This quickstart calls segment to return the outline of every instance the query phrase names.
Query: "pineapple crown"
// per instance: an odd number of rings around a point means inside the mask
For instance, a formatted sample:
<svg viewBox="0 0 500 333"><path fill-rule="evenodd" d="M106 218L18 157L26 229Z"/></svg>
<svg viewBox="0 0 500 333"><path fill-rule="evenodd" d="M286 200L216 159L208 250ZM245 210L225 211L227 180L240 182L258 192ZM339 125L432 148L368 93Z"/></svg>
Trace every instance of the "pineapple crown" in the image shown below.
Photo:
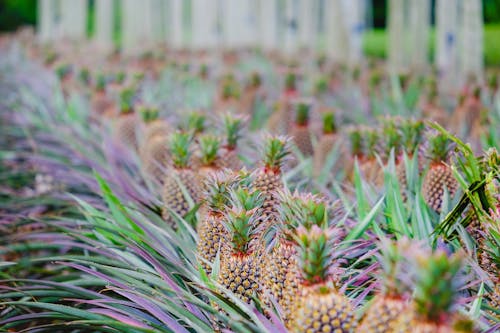
<svg viewBox="0 0 500 333"><path fill-rule="evenodd" d="M328 78L324 76L322 76L317 79L316 80L314 86L314 90L316 94L321 94L327 92L328 88Z"/></svg>
<svg viewBox="0 0 500 333"><path fill-rule="evenodd" d="M332 134L336 132L337 130L337 126L334 112L325 112L322 117L323 129L323 133L326 134Z"/></svg>
<svg viewBox="0 0 500 333"><path fill-rule="evenodd" d="M382 292L389 297L402 297L410 291L409 284L410 277L408 276L410 272L410 264L407 259L408 255L414 252L413 244L410 243L409 240L404 238L398 241L393 241L386 238L382 238L379 246L380 252L378 259L381 265L381 272L378 272L380 280L382 284ZM414 250L420 250L418 247Z"/></svg>
<svg viewBox="0 0 500 333"><path fill-rule="evenodd" d="M389 119L385 123L383 127L383 132L386 138L386 149L385 154L389 155L391 150L394 149L396 155L397 155L401 147L402 136L400 132L396 123L395 119Z"/></svg>
<svg viewBox="0 0 500 333"><path fill-rule="evenodd" d="M120 84L124 83L126 76L125 72L121 71L117 73L116 72L115 78L115 82L119 84Z"/></svg>
<svg viewBox="0 0 500 333"><path fill-rule="evenodd" d="M240 89L238 82L234 80L231 80L224 83L223 90L222 94L224 99L234 98L237 99L241 96L241 92Z"/></svg>
<svg viewBox="0 0 500 333"><path fill-rule="evenodd" d="M373 88L377 87L382 81L382 74L378 71L373 71L370 77L369 84L370 82L370 87Z"/></svg>
<svg viewBox="0 0 500 333"><path fill-rule="evenodd" d="M217 159L221 140L217 136L210 134L205 134L199 138L199 147L201 154L201 162L205 165L213 165Z"/></svg>
<svg viewBox="0 0 500 333"><path fill-rule="evenodd" d="M208 74L208 65L205 63L204 63L200 66L200 70L199 72L201 77L206 77Z"/></svg>
<svg viewBox="0 0 500 333"><path fill-rule="evenodd" d="M91 75L89 69L85 67L81 69L78 76L80 81L85 84L89 84L91 79Z"/></svg>
<svg viewBox="0 0 500 333"><path fill-rule="evenodd" d="M106 77L103 73L99 73L96 77L95 81L95 86L96 90L100 91L104 91L107 82Z"/></svg>
<svg viewBox="0 0 500 333"><path fill-rule="evenodd" d="M149 123L153 121L158 119L159 115L159 111L157 107L144 105L140 105L138 109L140 114L141 114L142 119L145 123Z"/></svg>
<svg viewBox="0 0 500 333"><path fill-rule="evenodd" d="M444 134L439 133L429 138L429 153L430 157L433 162L445 162L447 159L452 146L452 141Z"/></svg>
<svg viewBox="0 0 500 333"><path fill-rule="evenodd" d="M205 130L206 116L199 112L192 112L188 114L187 123L187 129L195 134L201 133Z"/></svg>
<svg viewBox="0 0 500 333"><path fill-rule="evenodd" d="M173 161L173 165L178 168L187 168L189 160L190 160L191 154L190 146L192 142L192 136L190 133L182 132L176 132L171 135L169 146Z"/></svg>
<svg viewBox="0 0 500 333"><path fill-rule="evenodd" d="M290 142L289 138L282 136L269 136L265 138L263 150L263 160L265 168L270 171L278 173L281 168L285 158L290 154Z"/></svg>
<svg viewBox="0 0 500 333"><path fill-rule="evenodd" d="M363 139L362 130L359 128L354 128L349 131L349 138L351 151L352 155L358 156L363 154Z"/></svg>
<svg viewBox="0 0 500 333"><path fill-rule="evenodd" d="M281 233L287 240L292 241L298 227L300 225L309 230L312 226L316 225L322 228L326 227L328 224L328 206L320 197L307 193L300 193L296 192L292 195L287 189L278 193L278 197L281 204L279 209L281 226L280 224Z"/></svg>
<svg viewBox="0 0 500 333"><path fill-rule="evenodd" d="M292 72L288 72L285 78L285 88L288 90L296 90L296 74Z"/></svg>
<svg viewBox="0 0 500 333"><path fill-rule="evenodd" d="M298 102L296 106L296 125L301 126L305 126L308 124L309 120L311 106L310 103L304 102Z"/></svg>
<svg viewBox="0 0 500 333"><path fill-rule="evenodd" d="M414 302L416 313L426 321L437 322L450 312L454 302L457 291L455 276L456 277L462 265L462 257L460 253L456 253L450 256L443 250L438 249L433 254L418 255L416 259L418 267L416 271L416 285L414 298Z"/></svg>
<svg viewBox="0 0 500 333"><path fill-rule="evenodd" d="M59 79L62 79L71 73L72 69L72 65L68 64L65 63L60 65L56 68L55 72Z"/></svg>
<svg viewBox="0 0 500 333"><path fill-rule="evenodd" d="M404 120L401 125L402 139L403 145L406 149L407 153L412 154L416 151L418 146L422 141L423 137L423 133L425 128L423 121L419 120Z"/></svg>
<svg viewBox="0 0 500 333"><path fill-rule="evenodd" d="M262 83L262 79L260 74L257 72L252 72L251 76L250 77L250 81L249 83L250 87L255 88L256 88L260 87Z"/></svg>
<svg viewBox="0 0 500 333"><path fill-rule="evenodd" d="M119 96L120 112L124 114L132 112L132 107L133 99L135 94L135 90L133 88L129 87L121 90Z"/></svg>
<svg viewBox="0 0 500 333"><path fill-rule="evenodd" d="M243 128L245 118L241 116L234 116L228 113L224 117L224 124L226 135L226 140L227 142L226 147L231 150L236 149L238 141L241 137L241 132Z"/></svg>
<svg viewBox="0 0 500 333"><path fill-rule="evenodd" d="M247 187L239 187L231 192L231 207L226 214L226 223L225 225L229 232L230 244L233 253L242 254L249 254L252 250L252 241L254 240L257 230L258 211L262 204L262 200L258 192Z"/></svg>
<svg viewBox="0 0 500 333"><path fill-rule="evenodd" d="M313 225L310 229L300 226L297 229L296 241L298 245L299 261L300 272L304 281L307 285L312 285L323 284L327 282L331 279L330 269L333 263L331 231L323 229L317 225Z"/></svg>
<svg viewBox="0 0 500 333"><path fill-rule="evenodd" d="M240 175L229 171L220 171L211 173L204 183L204 195L209 211L221 214L224 212L226 207L230 204L231 192L234 188L241 180Z"/></svg>
<svg viewBox="0 0 500 333"><path fill-rule="evenodd" d="M368 128L364 130L364 137L362 137L362 141L363 153L366 156L371 158L374 157L377 150L377 144L379 143L380 137L379 133L376 129L372 128Z"/></svg>

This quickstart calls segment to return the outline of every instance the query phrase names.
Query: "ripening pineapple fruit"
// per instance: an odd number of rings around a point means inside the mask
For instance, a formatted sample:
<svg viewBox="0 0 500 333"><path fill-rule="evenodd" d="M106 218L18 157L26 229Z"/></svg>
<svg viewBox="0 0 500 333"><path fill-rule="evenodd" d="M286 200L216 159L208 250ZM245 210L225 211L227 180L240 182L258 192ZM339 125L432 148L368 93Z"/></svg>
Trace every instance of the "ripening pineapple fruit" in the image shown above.
<svg viewBox="0 0 500 333"><path fill-rule="evenodd" d="M148 141L143 143L140 150L140 156L146 173L154 180L162 184L164 181L166 172L171 165L171 156L168 144L168 136L159 135L149 139Z"/></svg>
<svg viewBox="0 0 500 333"><path fill-rule="evenodd" d="M133 98L135 93L134 89L130 88L125 88L120 92L119 101L119 108L120 112L116 120L115 127L116 134L118 139L127 146L136 149L137 147L137 137L136 133L137 119L136 115L133 111Z"/></svg>
<svg viewBox="0 0 500 333"><path fill-rule="evenodd" d="M279 224L277 225L274 245L264 257L262 261L263 285L263 300L266 305L270 306L270 299L274 299L280 306L282 311L282 319L288 327L291 320L291 312L298 293L299 271L297 256L297 245L295 240L296 230L300 224L310 229L312 225L324 226L327 221L327 206L325 202L318 197L310 194L304 194L294 193L292 196L288 191L278 193L281 201Z"/></svg>
<svg viewBox="0 0 500 333"><path fill-rule="evenodd" d="M254 113L255 106L257 99L261 97L262 93L261 89L262 81L260 74L257 72L253 72L250 77L248 82L243 92L241 100L241 112L250 115Z"/></svg>
<svg viewBox="0 0 500 333"><path fill-rule="evenodd" d="M105 114L103 113L113 105L111 101L106 94L106 89L107 81L105 75L102 73L98 73L95 79L94 91L91 102L92 107L92 111L93 111L99 115Z"/></svg>
<svg viewBox="0 0 500 333"><path fill-rule="evenodd" d="M408 298L409 291L408 286L402 279L408 272L409 263L405 260L411 249L407 241L402 241L395 243L385 239L380 246L380 254L378 257L381 264L381 270L376 272L378 279L382 286L382 290L375 295L363 317L358 328L358 332L375 333L384 333L393 332L398 319L401 312L405 311L409 305Z"/></svg>
<svg viewBox="0 0 500 333"><path fill-rule="evenodd" d="M311 139L311 135L309 125L311 107L310 103L302 101L296 104L295 122L293 124L290 129L289 134L293 139L294 144L295 144L301 153L305 156L311 156L313 153L313 148Z"/></svg>
<svg viewBox="0 0 500 333"><path fill-rule="evenodd" d="M420 253L416 255L415 278L415 289L412 304L401 313L392 332L399 333L446 333L473 332L473 322L455 312L454 307L458 289L456 277L462 265L462 257L459 252L450 256L443 250L438 249L433 253Z"/></svg>
<svg viewBox="0 0 500 333"><path fill-rule="evenodd" d="M278 208L279 202L276 196L276 191L283 190L282 172L282 168L285 158L290 154L289 145L289 138L278 136L268 136L264 139L263 150L262 166L255 170L253 185L257 191L261 193L263 200L261 211L260 221L266 223L267 226L274 224L278 216ZM264 226L262 230L267 229Z"/></svg>
<svg viewBox="0 0 500 333"><path fill-rule="evenodd" d="M355 331L356 322L353 308L348 298L339 292L333 282L333 278L329 270L333 263L331 230L325 230L314 224L309 231L303 226L299 226L297 230L297 238L299 257L299 264L301 275L301 280L298 287L299 292L297 296L292 314L292 322L289 329L294 332L335 332L342 333Z"/></svg>
<svg viewBox="0 0 500 333"><path fill-rule="evenodd" d="M330 153L334 147L335 143L339 140L337 133L337 127L335 119L335 114L332 112L324 112L322 118L322 134L317 144L314 149L313 166L313 174L315 177L319 176L323 168L327 158Z"/></svg>
<svg viewBox="0 0 500 333"><path fill-rule="evenodd" d="M358 159L359 167L361 173L365 178L368 181L377 186L381 186L383 183L383 169L379 163L376 155L379 150L379 146L381 139L379 132L373 128L365 127L360 129L361 141L361 155L357 155ZM355 146L357 138L354 138Z"/></svg>
<svg viewBox="0 0 500 333"><path fill-rule="evenodd" d="M232 170L238 170L244 166L238 156L238 142L241 137L241 133L243 128L245 118L238 116L234 116L230 114L226 114L223 119L226 138L225 143L221 150L221 156L217 162L220 168L228 168Z"/></svg>
<svg viewBox="0 0 500 333"><path fill-rule="evenodd" d="M258 249L256 236L258 227L257 220L257 213L261 203L258 192L250 188L239 187L231 193L231 205L225 215L224 224L228 235L224 241L224 253L221 257L219 272L217 280L221 285L235 294L245 303L250 303L252 298L260 293L260 282L261 278L260 265L261 258Z"/></svg>
<svg viewBox="0 0 500 333"><path fill-rule="evenodd" d="M241 90L239 83L233 77L225 79L223 83L221 92L219 97L214 106L215 111L219 113L230 112L241 112L240 108L240 104Z"/></svg>
<svg viewBox="0 0 500 333"><path fill-rule="evenodd" d="M192 135L188 133L178 132L173 134L170 139L170 152L172 160L172 165L168 170L165 176L163 184L163 191L162 195L164 207L163 212L164 219L170 224L175 225L175 220L170 211L171 210L184 218L191 209L189 198L195 203L199 200L199 191L198 180L195 174L188 164L191 156L190 146L192 141Z"/></svg>
<svg viewBox="0 0 500 333"><path fill-rule="evenodd" d="M206 116L202 113L197 111L192 111L194 112L190 112L184 120L184 122L181 127L184 131L192 133L192 135L196 137L197 136L205 132L205 130L207 126L206 120Z"/></svg>
<svg viewBox="0 0 500 333"><path fill-rule="evenodd" d="M205 270L207 274L211 274L212 265L224 242L228 234L227 230L224 226L224 216L225 210L229 203L231 190L234 188L238 181L237 175L227 172L220 171L208 176L203 186L204 190L204 204L203 215L197 229L199 236L197 246L197 252L200 259L200 263Z"/></svg>
<svg viewBox="0 0 500 333"><path fill-rule="evenodd" d="M427 172L424 178L422 188L423 196L428 205L435 211L439 213L441 212L442 205L444 194L446 188L451 198L453 196L458 188L458 183L453 174L450 166L445 163L448 163L451 144L451 140L443 134L438 134L429 139L429 150L431 161Z"/></svg>
<svg viewBox="0 0 500 333"><path fill-rule="evenodd" d="M144 132L143 144L147 144L151 140L156 137L159 136L167 137L173 130L169 123L163 119L160 119L158 115L159 115L157 108L148 108L149 110L143 116L143 121L145 125Z"/></svg>

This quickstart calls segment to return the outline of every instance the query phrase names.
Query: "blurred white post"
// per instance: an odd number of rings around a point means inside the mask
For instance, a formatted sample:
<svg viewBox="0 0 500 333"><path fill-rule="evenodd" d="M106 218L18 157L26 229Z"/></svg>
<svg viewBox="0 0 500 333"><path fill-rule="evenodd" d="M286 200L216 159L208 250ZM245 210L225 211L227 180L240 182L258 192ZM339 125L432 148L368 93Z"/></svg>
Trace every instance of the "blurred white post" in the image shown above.
<svg viewBox="0 0 500 333"><path fill-rule="evenodd" d="M430 0L410 0L410 30L409 39L410 43L409 48L409 54L411 58L411 64L414 68L423 69L428 63L429 38L431 18L430 16L431 12L430 4Z"/></svg>
<svg viewBox="0 0 500 333"><path fill-rule="evenodd" d="M277 0L261 0L259 5L259 16L260 36L261 46L266 50L271 50L275 49L278 45L278 35L277 24L278 20L277 9Z"/></svg>
<svg viewBox="0 0 500 333"><path fill-rule="evenodd" d="M346 27L348 48L348 60L351 65L359 64L362 58L362 48L363 36L365 29L365 13L366 8L365 6L366 0L343 0L344 15Z"/></svg>
<svg viewBox="0 0 500 333"><path fill-rule="evenodd" d="M113 46L113 37L114 15L114 11L113 0L99 0L95 2L95 33L94 38L98 48L105 52L111 51Z"/></svg>
<svg viewBox="0 0 500 333"><path fill-rule="evenodd" d="M171 29L170 33L172 47L176 49L182 48L184 47L183 28L183 0L171 0L170 14L171 24Z"/></svg>
<svg viewBox="0 0 500 333"><path fill-rule="evenodd" d="M215 48L218 42L217 21L217 2L214 0L192 0L192 25L193 31L191 45L194 49L208 49Z"/></svg>
<svg viewBox="0 0 500 333"><path fill-rule="evenodd" d="M285 0L285 15L283 25L284 23L284 49L286 53L291 54L295 53L298 48L298 26L297 4L295 0Z"/></svg>
<svg viewBox="0 0 500 333"><path fill-rule="evenodd" d="M449 91L457 86L458 54L458 4L457 0L437 0L436 5L436 38L435 61L438 70L441 83L440 85L445 91Z"/></svg>
<svg viewBox="0 0 500 333"><path fill-rule="evenodd" d="M466 80L470 76L475 76L476 79L480 80L483 76L483 26L482 3L480 0L464 0L463 2L461 14L463 31L462 29L462 39L461 66L462 80Z"/></svg>
<svg viewBox="0 0 500 333"><path fill-rule="evenodd" d="M37 27L39 39L43 42L49 41L55 39L56 23L56 0L38 0Z"/></svg>
<svg viewBox="0 0 500 333"><path fill-rule="evenodd" d="M325 4L325 9L326 45L327 52L335 62L342 63L346 63L348 59L348 38L346 29L344 9L342 0L328 0Z"/></svg>
<svg viewBox="0 0 500 333"><path fill-rule="evenodd" d="M62 37L66 37L73 40L78 40L86 38L87 28L87 20L88 4L87 0L61 0L60 3L61 27L61 31Z"/></svg>
<svg viewBox="0 0 500 333"><path fill-rule="evenodd" d="M251 0L224 0L222 7L223 14L222 21L223 27L224 43L226 47L231 48L245 47L252 46L255 42L256 33L257 29L256 24L256 9L255 2Z"/></svg>
<svg viewBox="0 0 500 333"><path fill-rule="evenodd" d="M388 21L389 34L388 43L389 54L388 56L389 62L388 66L390 71L395 72L401 71L405 66L405 55L406 57L405 47L406 43L405 38L405 24L404 20L405 16L404 9L404 0L389 0L388 5L388 12L389 10Z"/></svg>
<svg viewBox="0 0 500 333"><path fill-rule="evenodd" d="M150 47L153 36L152 16L152 12L154 9L150 0L141 1L131 0L123 0L122 5L122 45L124 54L135 55L142 53L146 48Z"/></svg>
<svg viewBox="0 0 500 333"><path fill-rule="evenodd" d="M298 31L299 45L301 48L305 48L309 50L314 50L316 47L317 38L316 29L317 20L316 18L318 2L317 0L299 0L298 27Z"/></svg>
<svg viewBox="0 0 500 333"><path fill-rule="evenodd" d="M151 15L151 20L152 40L156 43L154 44L159 44L165 42L166 38L166 25L167 19L164 7L165 7L168 1L162 0L149 0L150 9Z"/></svg>

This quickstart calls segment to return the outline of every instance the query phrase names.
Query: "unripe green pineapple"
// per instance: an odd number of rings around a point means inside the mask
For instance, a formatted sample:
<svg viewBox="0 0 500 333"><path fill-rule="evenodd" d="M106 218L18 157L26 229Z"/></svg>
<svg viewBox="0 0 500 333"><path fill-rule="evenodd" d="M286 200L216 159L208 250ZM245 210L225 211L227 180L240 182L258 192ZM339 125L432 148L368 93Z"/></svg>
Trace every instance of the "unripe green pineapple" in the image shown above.
<svg viewBox="0 0 500 333"><path fill-rule="evenodd" d="M458 289L456 277L462 265L462 256L458 253L449 256L442 250L438 250L433 253L420 254L416 256L417 264L415 268L416 284L412 305L402 312L395 326L394 332L401 333L446 333L473 332L473 326L471 321L456 314L453 308Z"/></svg>
<svg viewBox="0 0 500 333"><path fill-rule="evenodd" d="M306 156L311 156L313 153L313 149L311 139L311 134L309 128L309 122L311 106L309 103L303 102L299 102L296 106L295 122L291 128L289 134L293 139L294 143L302 154Z"/></svg>
<svg viewBox="0 0 500 333"><path fill-rule="evenodd" d="M356 323L353 309L348 298L340 293L333 284L329 270L333 260L332 255L331 232L322 229L314 224L309 231L301 225L297 231L297 242L299 246L299 265L302 278L292 316L291 332L335 332L342 333L355 331Z"/></svg>
<svg viewBox="0 0 500 333"><path fill-rule="evenodd" d="M257 226L257 212L262 202L258 192L247 188L239 187L231 193L231 207L225 215L225 227L227 231L224 254L221 258L219 273L217 280L221 285L235 294L245 303L250 303L252 298L260 293L260 283L261 279L260 262L260 254L256 245Z"/></svg>
<svg viewBox="0 0 500 333"><path fill-rule="evenodd" d="M451 142L444 134L438 134L429 140L431 161L429 168L424 178L422 188L423 196L428 205L436 212L440 213L446 187L450 196L452 198L458 188L458 183L453 174L451 168L447 165Z"/></svg>
<svg viewBox="0 0 500 333"><path fill-rule="evenodd" d="M226 141L224 146L223 146L220 159L218 159L218 163L219 167L224 168L228 168L232 170L239 170L244 166L238 156L238 141L240 140L245 118L238 116L234 116L230 114L226 114L224 117L224 126L226 137Z"/></svg>
<svg viewBox="0 0 500 333"><path fill-rule="evenodd" d="M163 202L165 206L163 210L163 217L170 224L175 225L173 216L167 207L182 217L185 217L191 208L188 198L188 195L195 204L199 198L199 189L198 180L195 174L189 167L188 163L191 156L190 146L192 141L192 136L188 133L177 132L172 135L170 141L170 152L172 159L172 165L165 176L163 187Z"/></svg>
<svg viewBox="0 0 500 333"><path fill-rule="evenodd" d="M118 139L127 146L132 148L137 149L138 145L136 130L137 130L137 117L133 109L133 98L135 94L135 90L131 88L125 88L120 92L119 101L119 107L120 113L116 121L115 128L116 134Z"/></svg>
<svg viewBox="0 0 500 333"><path fill-rule="evenodd" d="M289 147L289 138L278 136L269 136L264 139L262 166L254 172L254 180L253 184L256 190L261 193L263 200L261 211L260 221L266 223L262 230L266 230L269 225L274 224L278 216L278 206L279 202L276 197L275 192L283 189L282 172L282 166L286 157L290 154Z"/></svg>
<svg viewBox="0 0 500 333"><path fill-rule="evenodd" d="M327 112L323 114L323 126L322 135L314 149L313 166L313 173L315 177L319 176L323 168L327 158L329 154L333 149L335 144L338 140L337 131L337 127L335 119L335 114L332 112Z"/></svg>
<svg viewBox="0 0 500 333"><path fill-rule="evenodd" d="M202 217L197 229L199 235L197 246L198 257L200 258L200 263L205 270L207 274L211 274L212 265L217 255L222 248L222 244L228 236L228 232L224 226L224 213L226 208L230 202L230 193L237 183L238 179L237 175L227 172L218 172L207 177L204 186L204 207Z"/></svg>

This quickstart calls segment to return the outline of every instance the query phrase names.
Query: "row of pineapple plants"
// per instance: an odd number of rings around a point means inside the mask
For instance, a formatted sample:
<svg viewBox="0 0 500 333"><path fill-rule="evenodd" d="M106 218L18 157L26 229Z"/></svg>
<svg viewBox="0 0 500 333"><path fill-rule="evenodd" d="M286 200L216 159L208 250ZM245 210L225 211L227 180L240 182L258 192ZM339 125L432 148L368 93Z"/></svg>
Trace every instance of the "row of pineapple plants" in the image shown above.
<svg viewBox="0 0 500 333"><path fill-rule="evenodd" d="M283 178L289 179L282 164L283 158L289 155L285 139L272 137L266 140L261 165L251 175L253 185L239 184L237 189L230 189L228 198L221 192L219 198L210 198L214 191L222 192L220 183L206 182L196 178L204 173L200 171L210 165L211 172L218 163L220 153L214 153L222 141L211 134L201 134L207 126L199 125L204 121L194 120L187 126L180 126L181 133L171 129L179 126L172 126L157 137L158 146L164 157L156 159L157 154L153 153L155 161L154 165L167 172L156 174L152 173L145 162L141 167L163 187L147 187L147 191L156 191L157 196L163 196L162 210L165 219L161 219L157 214L146 214L151 221L145 220L130 222L131 217L137 218L136 213L122 205L109 207L111 214L100 206L84 205L89 221L80 220L79 225L86 225L99 235L95 241L77 237L78 241L94 246L96 241L103 242L105 248L121 244L124 250L119 254L125 264L115 270L110 262L104 267L98 258L91 258L83 254L81 259L69 258L61 259L67 261L79 260L79 264L68 265L105 281L119 289L124 289L123 285L132 287L131 280L141 286L141 296L149 300L154 299L154 306L159 306L166 315L153 311L145 300L140 301L140 306L150 310L151 315L160 317L164 329L181 330L182 326L197 330L208 330L207 323L194 322L191 313L197 312L184 304L180 306L186 317L184 319L178 307L174 306L151 290L143 282L122 276L132 261L134 266L147 258L141 248L152 252L157 259L156 250L162 256L167 258L153 266L161 272L162 279L169 281L172 277L184 292L177 294L180 300L185 300L189 303L194 303L198 307L216 317L215 326L227 326L234 330L260 330L271 329L264 316L269 316L276 325L282 322L292 331L317 330L326 330L336 328L352 332L358 324L362 327L368 323L361 314L362 309L350 303L361 304L374 296L373 284L342 287L350 276L341 269L333 269L345 265L344 258L350 258L349 265L356 259L356 255L352 258L337 249L345 248L350 249L351 245L348 240L365 239L369 245L362 249L362 253L378 250L368 230L377 234L380 232L377 226L382 216L377 213L377 204L368 216L357 210L357 214L349 214L349 219L358 219L357 224L347 226L348 235L344 237L344 243L332 235L332 227L336 227L338 215L332 220L326 212L329 205L324 198L302 194L290 199L290 195L283 194L290 185L283 182ZM429 275L420 276L409 274L400 284L408 283L410 292L401 292L404 299L403 305L409 309L403 319L399 318L394 321L402 332L408 323L412 323L417 319L432 329L451 329L467 331L470 326L469 319L459 319L455 311L457 304L453 302L454 284L445 282L441 290L428 290L438 279L429 268L421 270ZM149 144L142 145L140 141L147 142L148 137L141 138L137 131L139 122L138 115L143 114L146 124L158 118L153 107L137 107L138 114L134 120L127 120L132 131L118 131L119 141L125 143L127 153L146 161L144 150ZM227 316L242 319L235 310L220 299L231 299L238 307L246 308L244 304L237 303L240 296L244 302L251 300L262 307L263 316L257 317L247 310L244 318L253 322L258 326L251 326L245 321L240 321L241 326L228 320ZM459 260L454 257L448 258L438 251L436 258L427 262L421 259L421 267L431 267L440 272L449 272L450 282L457 273ZM112 318L115 323L134 323L130 327L139 328L146 322L155 322L140 316L140 321L130 320L138 315L130 311L122 309L118 312L106 312L104 308L97 313ZM305 125L309 124L310 106L306 103L300 103L297 107L297 124L290 126L290 131L295 133L295 143L298 147L303 139L297 139ZM386 139L393 142L381 148L384 153L370 157L376 160L378 155L380 160L379 165L386 179L391 166L391 150L398 150L394 145L394 137ZM431 208L438 210L442 207L436 203L443 201L443 194L452 187L447 183L445 187L438 185L426 187L439 190L437 194L425 195ZM428 177L431 181L440 181L442 174L450 175L452 169L443 170L443 166L450 166L446 156L435 154L436 176ZM102 218L107 219L116 231L131 229L127 233L119 232L120 237L104 232L105 228L94 218L99 211ZM113 184L121 200L126 200L127 204L136 206L139 211L144 198L130 197L119 192L123 184ZM307 315L314 306L319 306L322 311L327 305L336 310L335 315L328 309L328 315L314 317L320 320L312 321ZM490 257L489 272L494 271L494 246L482 245L482 253L487 253ZM355 171L352 180L357 188L369 188L372 182L366 182L360 178L361 173ZM184 223L189 209L195 208L200 205L198 212L199 222L191 221ZM442 149L448 156L450 151L438 143L444 141L448 137L440 137L434 147L431 140L429 151ZM325 117L325 127L328 135L335 132L331 114ZM492 225L483 244L496 244ZM358 263L360 279L368 274L362 272L369 267L365 259ZM184 242L188 238L192 243L197 237L190 223L197 223L199 241L195 245ZM111 174L120 172L125 166L113 163ZM265 261L260 267L252 267L241 263L254 262ZM110 193L105 191L104 198L108 198L108 206L116 201L116 197L109 197ZM273 263L288 263L279 269L270 270ZM374 193L381 194L390 189L379 186ZM128 132L132 134L137 143L124 139ZM363 224L364 220L371 222L364 227L362 233L356 226ZM141 299L127 292L127 296L136 303ZM474 308L481 308L481 291L479 301L474 300ZM358 157L358 161L352 157L351 165L361 164L362 158ZM250 274L254 280L245 282L241 277ZM147 276L153 272L147 272L140 277L141 281L148 281ZM479 286L469 286L470 291L477 294ZM203 238L212 248L204 251ZM299 147L298 159L303 158L305 154ZM381 283L389 284L392 277L386 277ZM162 237L153 242L150 238L156 234ZM161 289L168 295L171 291L163 285ZM148 231L148 237L143 237L139 230ZM361 197L355 198L357 205L362 206ZM215 305L216 312L208 310L211 303ZM163 330L157 323L149 328ZM230 150L234 150L235 144L226 143ZM64 126L73 127L78 125L67 122ZM120 210L127 212L125 218L119 214ZM157 281L151 281L150 285L158 287ZM308 216L307 210L315 211L312 216ZM288 274L291 267L296 267L296 271ZM87 143L93 142L91 137L85 139ZM492 213L486 212L485 216L496 216ZM413 203L414 198L409 198L409 206ZM345 209L351 209L344 200ZM411 282L416 282L417 289L413 287ZM328 317L328 322L322 322L323 318ZM115 183L111 175L108 181ZM408 233L409 238L416 238L412 234ZM364 129L359 136L366 135ZM384 179L383 182L388 183L392 180ZM206 284L210 288L199 288ZM418 304L432 300L429 304ZM141 171L132 169L133 174ZM131 269L127 274L134 276ZM105 271L112 276L102 275ZM414 154L414 149L406 154ZM127 224L117 224L118 220ZM19 302L18 306L28 306ZM460 175L455 172L452 178ZM389 227L385 232L392 233ZM366 230L368 235L361 237ZM339 253L346 257L340 259ZM248 178L241 174L237 177ZM301 208L301 199L305 202ZM241 269L248 269L252 272L247 272ZM101 181L101 188L106 188ZM477 195L472 190L470 195ZM122 98L127 99L126 92ZM213 322L209 315L209 323ZM324 218L320 217L323 210ZM127 282L120 285L119 281ZM396 130L404 132L403 128ZM149 276L152 280L155 274ZM284 287L287 283L293 285ZM137 180L129 179L132 183ZM226 245L221 249L220 244ZM478 321L485 327L484 322ZM103 161L104 165L110 161ZM189 193L192 188L197 189ZM369 316L368 309L365 316ZM346 183L341 186L350 186Z"/></svg>

